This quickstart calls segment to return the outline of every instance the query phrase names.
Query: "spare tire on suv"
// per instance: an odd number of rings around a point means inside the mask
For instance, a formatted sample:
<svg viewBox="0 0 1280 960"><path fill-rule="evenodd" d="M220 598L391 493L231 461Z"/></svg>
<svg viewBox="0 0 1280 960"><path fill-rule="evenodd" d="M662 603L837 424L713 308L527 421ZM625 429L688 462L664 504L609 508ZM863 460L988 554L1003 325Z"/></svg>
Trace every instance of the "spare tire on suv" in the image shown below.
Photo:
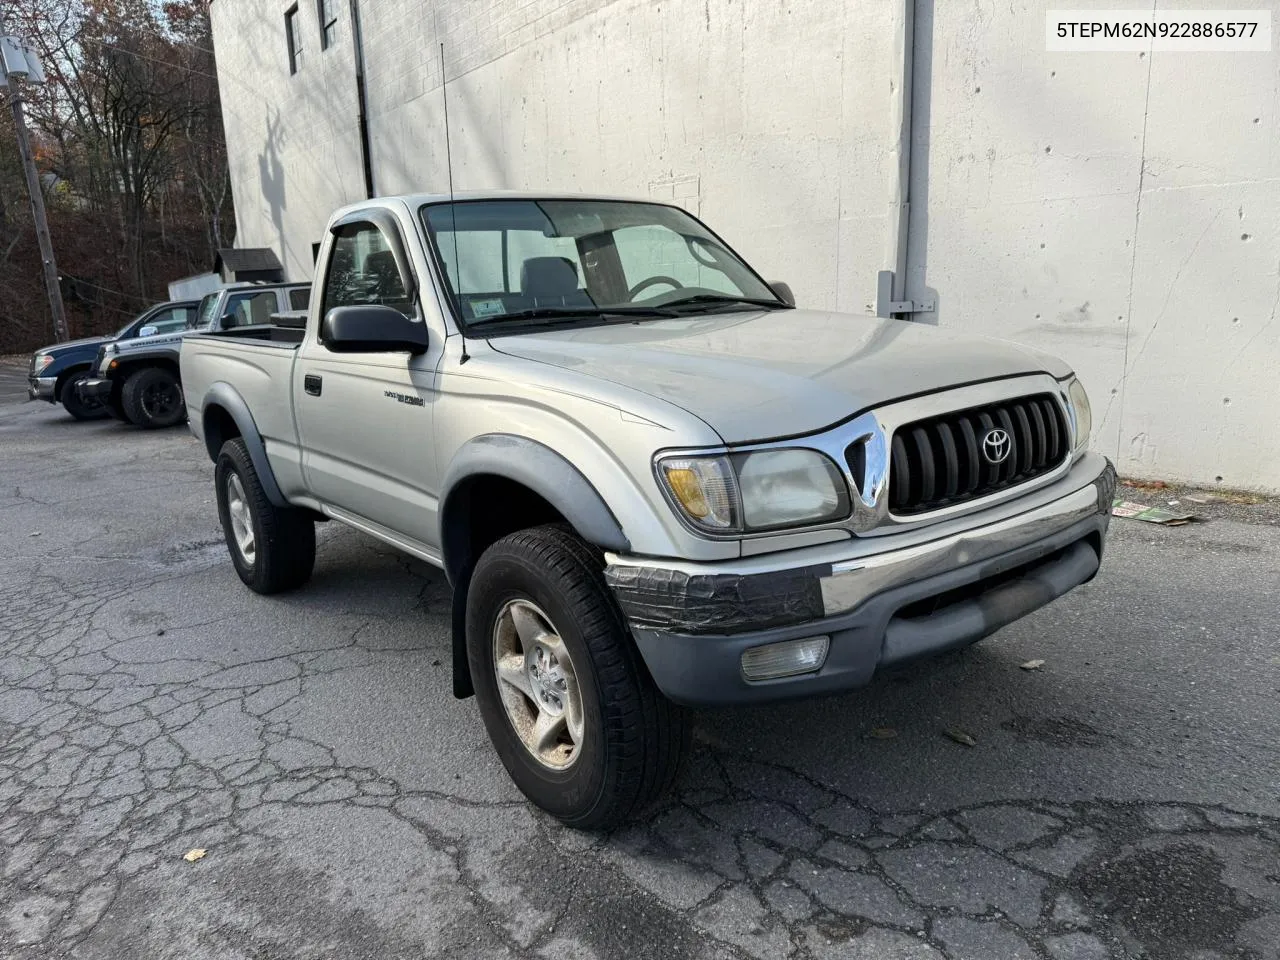
<svg viewBox="0 0 1280 960"><path fill-rule="evenodd" d="M184 421L186 414L185 404L180 382L175 374L166 368L153 366L140 369L129 374L124 383L121 393L122 404L126 415L131 422L140 427L150 429L168 427Z"/></svg>

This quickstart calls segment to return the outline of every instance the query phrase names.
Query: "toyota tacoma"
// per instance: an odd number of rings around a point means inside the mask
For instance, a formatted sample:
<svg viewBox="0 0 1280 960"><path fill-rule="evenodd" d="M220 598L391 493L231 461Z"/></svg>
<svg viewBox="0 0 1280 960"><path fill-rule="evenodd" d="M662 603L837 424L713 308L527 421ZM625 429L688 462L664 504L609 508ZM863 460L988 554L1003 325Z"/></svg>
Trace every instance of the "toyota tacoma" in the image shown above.
<svg viewBox="0 0 1280 960"><path fill-rule="evenodd" d="M456 696L474 695L493 746L518 787L540 808L579 828L604 828L633 816L671 785L689 738L688 706L748 704L852 690L889 666L975 642L1096 576L1116 482L1112 464L1088 447L1091 407L1081 384L1062 360L1008 342L970 338L908 322L795 308L785 284L769 284L707 226L682 209L658 203L565 196L475 195L377 198L338 210L327 226L301 340L233 330L187 336L180 349L191 426L213 462L217 509L236 574L260 594L300 587L314 568L316 521L335 519L443 570L452 588L452 678Z"/></svg>

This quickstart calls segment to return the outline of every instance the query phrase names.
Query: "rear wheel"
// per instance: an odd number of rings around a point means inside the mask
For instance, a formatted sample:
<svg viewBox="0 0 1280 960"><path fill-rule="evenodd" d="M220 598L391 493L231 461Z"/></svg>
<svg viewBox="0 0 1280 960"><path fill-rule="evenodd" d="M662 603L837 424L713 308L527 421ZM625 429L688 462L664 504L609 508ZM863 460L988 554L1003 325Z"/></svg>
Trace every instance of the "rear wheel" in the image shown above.
<svg viewBox="0 0 1280 960"><path fill-rule="evenodd" d="M540 527L514 533L491 546L478 561L468 590L466 631L469 665L480 711L491 740L514 782L533 803L565 823L583 829L607 829L633 817L672 786L690 737L686 713L659 693L643 664L603 580L601 557L571 532L559 527Z"/></svg>
<svg viewBox="0 0 1280 960"><path fill-rule="evenodd" d="M308 511L277 507L267 497L242 438L234 438L223 444L214 471L219 516L233 564L241 580L257 593L270 594L297 588L310 579L315 559L315 525Z"/></svg>
<svg viewBox="0 0 1280 960"><path fill-rule="evenodd" d="M180 383L173 373L162 367L146 367L131 374L124 383L121 393L124 411L131 422L138 426L149 429L173 426L185 418L186 411Z"/></svg>
<svg viewBox="0 0 1280 960"><path fill-rule="evenodd" d="M82 399L78 393L78 384L90 376L86 370L68 377L61 389L59 397L61 403L69 414L77 420L91 420L100 419L110 416L110 411L99 401L92 399Z"/></svg>

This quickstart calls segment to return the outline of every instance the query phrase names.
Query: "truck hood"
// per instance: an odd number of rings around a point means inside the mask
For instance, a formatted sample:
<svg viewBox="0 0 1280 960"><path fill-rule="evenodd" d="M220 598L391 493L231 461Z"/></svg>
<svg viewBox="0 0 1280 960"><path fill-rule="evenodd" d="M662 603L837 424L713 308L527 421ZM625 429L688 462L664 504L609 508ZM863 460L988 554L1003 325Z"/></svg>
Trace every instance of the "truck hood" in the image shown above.
<svg viewBox="0 0 1280 960"><path fill-rule="evenodd" d="M33 352L57 357L68 352L94 348L114 338L109 336L99 336L64 342L41 348Z"/></svg>
<svg viewBox="0 0 1280 960"><path fill-rule="evenodd" d="M820 311L795 309L654 320L498 337L489 342L498 351L639 390L680 407L708 423L729 444L819 431L862 410L905 397L984 380L1043 372L1062 378L1071 372L1061 361L1006 341L964 337L923 324Z"/></svg>

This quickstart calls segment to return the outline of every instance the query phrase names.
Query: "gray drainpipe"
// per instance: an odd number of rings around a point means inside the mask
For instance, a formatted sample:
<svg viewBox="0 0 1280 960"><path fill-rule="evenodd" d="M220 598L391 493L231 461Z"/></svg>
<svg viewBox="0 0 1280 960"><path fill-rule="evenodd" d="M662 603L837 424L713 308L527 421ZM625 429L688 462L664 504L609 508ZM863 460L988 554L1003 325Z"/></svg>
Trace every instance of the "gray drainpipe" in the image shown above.
<svg viewBox="0 0 1280 960"><path fill-rule="evenodd" d="M374 185L367 114L367 102L364 69L363 44L358 0L350 0L350 9L358 103L358 123L363 174L367 200L376 196Z"/></svg>
<svg viewBox="0 0 1280 960"><path fill-rule="evenodd" d="M917 0L903 0L902 63L899 98L896 105L899 123L897 153L898 160L891 199L892 210L886 256L894 265L894 270L880 270L877 279L876 316L885 317L908 315L916 311L918 305L906 300L906 293L911 195L910 196L914 100L914 64Z"/></svg>

